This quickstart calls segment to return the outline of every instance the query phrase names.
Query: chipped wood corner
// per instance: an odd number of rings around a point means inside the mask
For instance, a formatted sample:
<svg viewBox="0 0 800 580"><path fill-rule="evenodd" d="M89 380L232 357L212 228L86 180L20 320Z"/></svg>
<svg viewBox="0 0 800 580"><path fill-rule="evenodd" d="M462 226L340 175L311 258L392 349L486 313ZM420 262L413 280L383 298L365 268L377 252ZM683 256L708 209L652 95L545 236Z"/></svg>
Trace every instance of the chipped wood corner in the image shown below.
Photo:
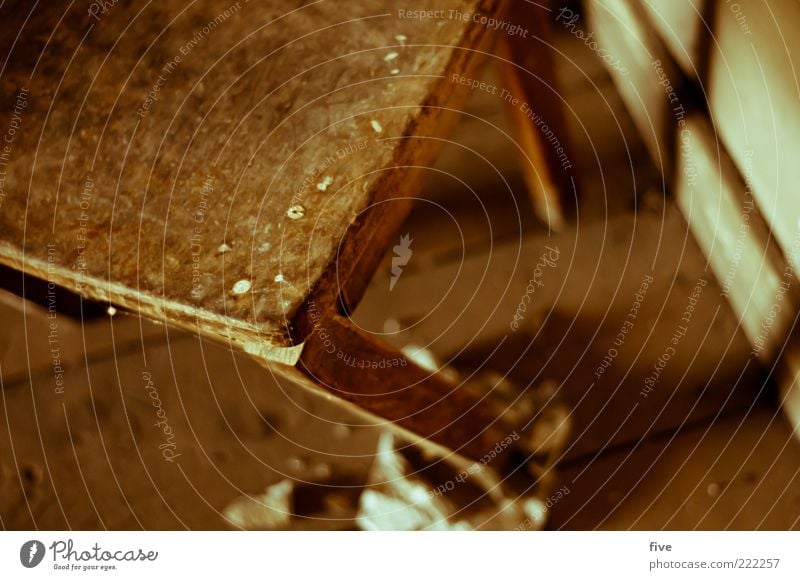
<svg viewBox="0 0 800 580"><path fill-rule="evenodd" d="M300 359L303 349L305 343L287 347L281 347L266 343L250 341L243 344L242 346L245 352L262 364L278 363L279 364L294 367Z"/></svg>

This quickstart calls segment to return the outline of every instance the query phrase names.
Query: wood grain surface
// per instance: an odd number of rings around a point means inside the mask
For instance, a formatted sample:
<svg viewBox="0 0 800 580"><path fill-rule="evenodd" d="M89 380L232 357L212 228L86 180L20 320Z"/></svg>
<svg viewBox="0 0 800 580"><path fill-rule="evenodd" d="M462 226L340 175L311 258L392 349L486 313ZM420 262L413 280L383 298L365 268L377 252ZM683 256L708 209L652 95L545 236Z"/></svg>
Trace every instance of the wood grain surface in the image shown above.
<svg viewBox="0 0 800 580"><path fill-rule="evenodd" d="M403 169L426 155L417 138L436 128L441 107L448 106L457 88L443 76L446 71L463 72L488 28L452 14L493 13L499 3L492 0L417 1L412 9L440 11L430 17L414 18L388 1L342 5L334 2L278 2L207 0L191 3L74 3L68 7L9 3L0 12L7 24L0 38L0 49L8 56L0 75L2 106L0 128L10 140L1 151L4 172L0 200L0 262L95 297L243 346L256 343L264 356L291 344L289 322L326 272L347 279L360 252L358 243L378 222L364 212L389 196L405 197ZM334 264L338 251L352 261ZM286 363L292 356L273 355Z"/></svg>

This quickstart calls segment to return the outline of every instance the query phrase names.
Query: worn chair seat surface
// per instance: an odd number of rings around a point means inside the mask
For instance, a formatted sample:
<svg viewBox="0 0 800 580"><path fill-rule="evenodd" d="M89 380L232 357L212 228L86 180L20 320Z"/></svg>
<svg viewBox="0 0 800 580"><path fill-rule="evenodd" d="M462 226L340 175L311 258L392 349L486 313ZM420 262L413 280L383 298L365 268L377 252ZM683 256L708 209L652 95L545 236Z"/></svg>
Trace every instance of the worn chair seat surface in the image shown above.
<svg viewBox="0 0 800 580"><path fill-rule="evenodd" d="M5 23L0 41L5 60L0 78L2 101L0 160L4 172L0 196L0 261L93 298L108 301L215 336L282 347L291 344L288 325L350 238L364 234L360 225L363 212L386 196L397 166L413 165L421 149L415 140L455 89L446 72L460 69L487 28L468 18L447 18L449 9L465 14L494 8L495 3L472 0L414 1L414 10L437 10L438 17L410 18L388 0L361 3L203 0L196 2L77 2L66 8L58 4L7 3L0 11Z"/></svg>

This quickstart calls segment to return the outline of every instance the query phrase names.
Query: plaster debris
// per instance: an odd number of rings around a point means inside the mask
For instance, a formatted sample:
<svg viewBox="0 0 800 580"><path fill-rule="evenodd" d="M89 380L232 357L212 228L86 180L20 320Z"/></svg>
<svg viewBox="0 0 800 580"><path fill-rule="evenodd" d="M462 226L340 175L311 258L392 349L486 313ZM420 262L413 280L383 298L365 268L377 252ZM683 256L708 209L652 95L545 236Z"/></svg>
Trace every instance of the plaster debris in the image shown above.
<svg viewBox="0 0 800 580"><path fill-rule="evenodd" d="M225 508L224 515L230 523L238 527L250 530L268 530L285 529L289 523L292 516L291 503L294 486L293 482L287 479L268 487L262 495L250 496L243 496L238 498Z"/></svg>
<svg viewBox="0 0 800 580"><path fill-rule="evenodd" d="M305 210L304 206L298 204L291 207L287 210L287 216L292 219L298 219L302 218L305 214Z"/></svg>
<svg viewBox="0 0 800 580"><path fill-rule="evenodd" d="M251 289L252 285L250 281L246 279L238 280L234 285L232 289L233 293L239 295L243 294L247 292Z"/></svg>
<svg viewBox="0 0 800 580"><path fill-rule="evenodd" d="M546 524L547 516L547 507L539 498L528 498L523 503L522 510L527 519L525 523L530 522L529 528L527 525L525 529L538 530L542 530Z"/></svg>
<svg viewBox="0 0 800 580"><path fill-rule="evenodd" d="M218 252L222 254L229 252L232 249L225 242L218 247Z"/></svg>
<svg viewBox="0 0 800 580"><path fill-rule="evenodd" d="M406 39L407 41L407 36L402 34L400 34L395 36L395 39L402 44L405 44Z"/></svg>
<svg viewBox="0 0 800 580"><path fill-rule="evenodd" d="M384 58L384 60L388 62L392 61L398 57L399 53L393 51L393 52L388 53Z"/></svg>
<svg viewBox="0 0 800 580"><path fill-rule="evenodd" d="M447 499L429 493L429 488L413 474L408 463L395 449L395 439L390 433L384 431L379 440L375 461L369 475L369 484L360 496L359 509L356 519L359 527L363 530L373 531L382 530L406 531L413 530L466 530L472 528L467 523L459 520L451 523L448 517L456 511Z"/></svg>
<svg viewBox="0 0 800 580"><path fill-rule="evenodd" d="M321 182L316 185L317 189L320 191L326 191L327 187L333 183L333 178L329 176L326 176Z"/></svg>
<svg viewBox="0 0 800 580"><path fill-rule="evenodd" d="M282 274L278 273L274 278L274 281L280 283L285 282L285 278Z"/></svg>
<svg viewBox="0 0 800 580"><path fill-rule="evenodd" d="M376 120L372 120L371 119L370 124L373 130L377 133L382 133L383 129L381 124Z"/></svg>
<svg viewBox="0 0 800 580"><path fill-rule="evenodd" d="M258 251L263 253L267 251L271 248L271 244L267 242L264 242L259 246Z"/></svg>
<svg viewBox="0 0 800 580"><path fill-rule="evenodd" d="M107 312L109 316L114 316L117 312L117 310L114 306L110 306L107 308Z"/></svg>
<svg viewBox="0 0 800 580"><path fill-rule="evenodd" d="M395 68L390 71L390 74L395 75L399 74L400 70L401 69Z"/></svg>

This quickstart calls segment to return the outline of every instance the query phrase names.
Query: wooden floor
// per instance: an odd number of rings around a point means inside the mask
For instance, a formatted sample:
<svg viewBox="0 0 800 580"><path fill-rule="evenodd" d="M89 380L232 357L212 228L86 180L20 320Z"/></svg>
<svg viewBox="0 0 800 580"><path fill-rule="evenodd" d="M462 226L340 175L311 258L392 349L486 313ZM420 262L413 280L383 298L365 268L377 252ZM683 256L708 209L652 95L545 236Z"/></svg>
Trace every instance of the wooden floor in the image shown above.
<svg viewBox="0 0 800 580"><path fill-rule="evenodd" d="M440 163L403 231L412 234L414 254L390 293L391 254L385 258L353 319L366 328L383 332L398 346L427 346L435 355L464 370L483 365L521 385L559 384L558 396L573 406L573 438L559 464L559 477L569 493L551 507L549 527L557 529L800 529L800 446L782 417L763 372L748 358L749 348L678 211L659 191L660 184L601 64L589 62L580 42L567 36L558 40L566 55L581 59L581 71L563 65L563 78L576 113L571 122L582 172L579 224L551 236L535 220L512 154L493 134L466 121L460 125ZM233 527L222 512L242 495L256 495L285 477L311 482L336 481L347 491L364 483L380 428L319 396L294 388L234 349L124 313L83 321L59 317L58 343L62 378L55 372L47 311L4 294L0 306L4 329L0 339L0 527L5 528L217 529ZM643 402L639 393L699 278L708 279L695 320L653 395ZM507 326L542 248L558 243L564 265L553 269L522 331L510 333ZM632 336L602 380L592 380L642 282L656 264L669 275L656 275ZM294 521L290 527L314 529L352 528L352 506L345 501L339 520L326 520L315 503L297 507L307 518ZM181 466L164 460L165 437L153 404L154 391L170 425ZM475 94L470 112L505 127L501 110L485 94ZM500 170L497 174L476 163L467 145ZM458 174L475 192L469 196L446 173ZM476 288L472 301L449 288ZM444 211L462 230L442 225ZM608 108L597 108L597 90L605 96Z"/></svg>
<svg viewBox="0 0 800 580"><path fill-rule="evenodd" d="M365 480L379 430L324 400L282 383L249 358L182 332L123 315L84 324L83 329L94 345L84 357L66 359L64 402L53 396L54 380L49 360L40 353L30 353L30 381L25 368L6 374L10 364L25 360L23 341L10 339L47 331L45 313L30 310L25 318L5 302L1 315L15 333L4 333L2 348L3 382L0 421L0 520L4 529L60 528L167 529L213 529L231 527L221 513L241 495L256 495L285 477L314 482L333 474L342 485L359 485ZM800 448L776 406L766 398L755 399L752 407L562 462L558 476L571 492L552 507L549 526L554 529L798 529L800 508ZM141 375L146 361L175 437L181 468L164 461L158 446L164 442ZM326 521L309 506L308 519L292 525L302 529L352 528L352 521ZM79 341L81 325L77 322L61 336ZM147 337L144 349L139 334L140 323Z"/></svg>

